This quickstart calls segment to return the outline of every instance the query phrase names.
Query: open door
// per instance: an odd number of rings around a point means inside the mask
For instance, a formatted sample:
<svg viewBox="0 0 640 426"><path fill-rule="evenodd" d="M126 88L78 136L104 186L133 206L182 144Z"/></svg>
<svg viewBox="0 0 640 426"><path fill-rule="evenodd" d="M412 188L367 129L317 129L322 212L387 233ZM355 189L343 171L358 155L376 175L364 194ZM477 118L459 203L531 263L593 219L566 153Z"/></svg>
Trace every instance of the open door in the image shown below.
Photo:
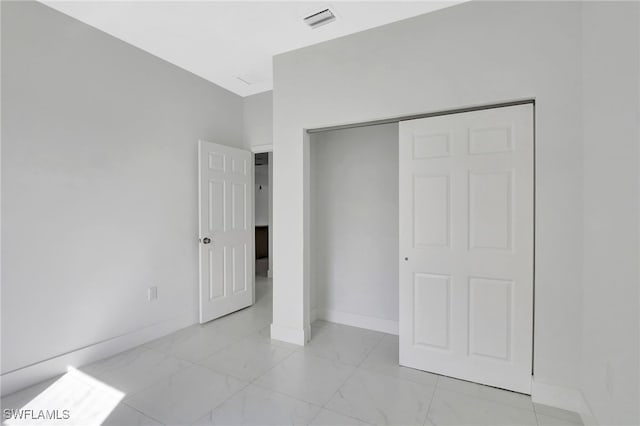
<svg viewBox="0 0 640 426"><path fill-rule="evenodd" d="M526 104L400 122L399 152L400 170L400 364L406 366L527 394L531 393L533 310L534 186L533 104Z"/></svg>
<svg viewBox="0 0 640 426"><path fill-rule="evenodd" d="M253 198L253 154L248 151L203 141L199 141L199 253L200 273L199 282L200 304L200 324L209 321L254 304L254 260L253 223L254 219Z"/></svg>

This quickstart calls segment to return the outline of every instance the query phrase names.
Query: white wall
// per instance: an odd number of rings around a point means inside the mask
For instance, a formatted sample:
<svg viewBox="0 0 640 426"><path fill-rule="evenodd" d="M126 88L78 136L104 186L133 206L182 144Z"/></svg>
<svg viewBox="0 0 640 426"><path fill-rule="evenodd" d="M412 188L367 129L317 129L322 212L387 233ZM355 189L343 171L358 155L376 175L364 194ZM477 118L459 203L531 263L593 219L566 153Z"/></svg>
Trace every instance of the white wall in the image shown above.
<svg viewBox="0 0 640 426"><path fill-rule="evenodd" d="M251 147L263 145L269 145L273 143L273 91L268 91L243 98L243 115L244 125L243 138L246 147Z"/></svg>
<svg viewBox="0 0 640 426"><path fill-rule="evenodd" d="M311 167L312 273L312 303L318 318L397 333L398 309L398 130L397 123L353 129L330 131L313 135L311 139Z"/></svg>
<svg viewBox="0 0 640 426"><path fill-rule="evenodd" d="M106 340L113 351L122 348L112 342L127 340L129 345L140 343L140 331L161 323L165 333L197 321L197 142L199 138L241 147L243 104L240 97L97 30L35 2L2 2L2 258L2 374ZM158 301L147 302L147 287L158 286ZM3 374L3 394L10 380ZM91 356L105 356L99 350Z"/></svg>
<svg viewBox="0 0 640 426"><path fill-rule="evenodd" d="M636 2L612 3L585 2L583 6L583 27L584 177L584 278L581 388L597 421L604 425L640 424L640 280L639 211L640 99L640 5Z"/></svg>
<svg viewBox="0 0 640 426"><path fill-rule="evenodd" d="M268 171L268 164L256 166L255 167L255 226L269 226L269 197L270 191Z"/></svg>
<svg viewBox="0 0 640 426"><path fill-rule="evenodd" d="M581 4L569 2L469 2L454 7L276 56L274 60L274 145L276 156L274 175L274 249L277 254L274 265L274 315L272 333L278 338L302 343L306 339L309 305L309 212L308 201L309 141L302 129L527 98L536 98L536 162L537 169L536 222L535 377L538 382L575 388L579 381L579 363L581 343L582 196L581 111Z"/></svg>

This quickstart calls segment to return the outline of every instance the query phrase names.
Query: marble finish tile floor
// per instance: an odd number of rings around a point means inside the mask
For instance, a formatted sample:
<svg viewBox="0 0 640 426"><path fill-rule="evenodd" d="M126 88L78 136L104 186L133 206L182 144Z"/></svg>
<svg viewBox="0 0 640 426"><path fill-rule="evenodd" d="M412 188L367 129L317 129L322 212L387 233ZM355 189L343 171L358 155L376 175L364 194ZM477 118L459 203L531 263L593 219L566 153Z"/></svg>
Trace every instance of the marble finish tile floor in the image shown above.
<svg viewBox="0 0 640 426"><path fill-rule="evenodd" d="M270 280L258 276L256 284L256 305L205 325L195 325L159 339L73 371L73 377L61 376L2 398L2 409L39 408L52 409L62 407L71 409L71 419L51 421L8 421L3 424L156 425L411 425L493 425L570 426L582 424L578 414L535 404L527 396L398 366L398 337L392 335L319 321L312 324L312 340L305 348L271 340L269 334L271 319L272 296Z"/></svg>

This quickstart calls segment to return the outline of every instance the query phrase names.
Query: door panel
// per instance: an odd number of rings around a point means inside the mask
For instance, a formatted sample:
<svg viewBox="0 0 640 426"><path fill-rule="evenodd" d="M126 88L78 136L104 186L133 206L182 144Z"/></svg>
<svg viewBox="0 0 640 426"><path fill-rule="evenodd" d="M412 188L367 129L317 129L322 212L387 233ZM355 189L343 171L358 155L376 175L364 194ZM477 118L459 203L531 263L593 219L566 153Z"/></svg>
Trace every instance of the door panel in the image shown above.
<svg viewBox="0 0 640 426"><path fill-rule="evenodd" d="M400 124L400 364L406 366L530 394L531 378L533 305L533 105L522 105L405 121Z"/></svg>
<svg viewBox="0 0 640 426"><path fill-rule="evenodd" d="M509 361L510 357L511 309L512 302L511 297L512 281L470 277L469 282L469 354L475 356L485 356L497 359Z"/></svg>
<svg viewBox="0 0 640 426"><path fill-rule="evenodd" d="M416 175L414 178L414 192L413 196L414 204L414 212L413 216L414 224L414 247L426 247L430 246L439 247L447 247L449 244L449 224L450 220L449 191L449 179L447 175L434 176Z"/></svg>
<svg viewBox="0 0 640 426"><path fill-rule="evenodd" d="M202 141L199 144L200 266L200 322L203 323L251 305L254 301L254 266L253 259L248 257L248 253L253 253L253 196L251 191L253 180L252 154L248 151Z"/></svg>
<svg viewBox="0 0 640 426"><path fill-rule="evenodd" d="M209 259L209 263L208 265L209 271L220 271L220 273L208 273L209 295L209 301L225 297L225 276L224 272L225 262L225 247L214 247L208 251Z"/></svg>
<svg viewBox="0 0 640 426"><path fill-rule="evenodd" d="M449 349L450 321L450 277L446 275L438 275L417 273L415 276L414 299L414 345L433 347L443 349Z"/></svg>
<svg viewBox="0 0 640 426"><path fill-rule="evenodd" d="M494 249L511 250L512 226L511 210L512 198L512 170L504 171L482 172L469 172L469 249Z"/></svg>

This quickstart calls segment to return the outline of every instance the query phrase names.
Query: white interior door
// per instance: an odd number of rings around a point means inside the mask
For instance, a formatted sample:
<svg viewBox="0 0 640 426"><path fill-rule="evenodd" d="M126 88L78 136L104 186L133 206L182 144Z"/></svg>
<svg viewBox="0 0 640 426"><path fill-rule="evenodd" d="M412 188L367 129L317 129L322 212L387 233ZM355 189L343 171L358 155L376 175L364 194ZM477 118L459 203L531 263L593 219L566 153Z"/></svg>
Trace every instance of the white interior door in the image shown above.
<svg viewBox="0 0 640 426"><path fill-rule="evenodd" d="M253 167L252 154L248 151L208 142L199 141L199 224L200 246L199 256L200 264L200 322L203 323L246 307L254 303L254 250Z"/></svg>
<svg viewBox="0 0 640 426"><path fill-rule="evenodd" d="M533 105L521 105L405 121L399 125L400 271L400 365L529 394L531 389L533 313L534 184Z"/></svg>

